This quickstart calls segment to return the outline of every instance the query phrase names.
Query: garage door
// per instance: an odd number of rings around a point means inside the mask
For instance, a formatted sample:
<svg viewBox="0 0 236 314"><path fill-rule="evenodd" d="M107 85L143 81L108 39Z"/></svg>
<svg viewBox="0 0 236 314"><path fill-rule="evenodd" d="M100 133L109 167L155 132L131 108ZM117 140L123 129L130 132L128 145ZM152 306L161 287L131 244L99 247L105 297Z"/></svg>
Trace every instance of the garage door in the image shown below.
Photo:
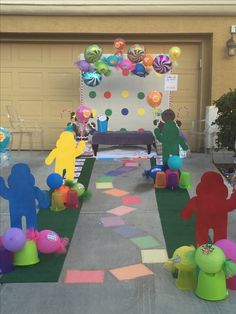
<svg viewBox="0 0 236 314"><path fill-rule="evenodd" d="M38 43L1 43L1 126L9 127L5 105L13 105L24 119L31 124L36 121L44 130L44 135L45 149L50 149L54 146L59 134L64 130L69 118L68 111L73 111L79 105L80 91L79 71L74 66L74 61L78 59L78 56L88 44L68 44L62 43L58 44ZM191 123L191 121L197 118L197 112L199 101L199 82L200 72L199 68L200 48L199 44L189 43L177 43L182 48L182 54L178 66L174 68L174 72L179 74L179 80L178 91L172 93L171 102L171 106L183 124L182 129L188 135ZM176 43L144 43L149 53L168 53L169 48ZM111 53L114 51L112 46L103 44L104 53ZM34 138L34 147L39 149L39 139ZM23 144L24 149L30 148L26 138ZM13 148L18 146L16 141ZM192 142L191 147L195 146Z"/></svg>

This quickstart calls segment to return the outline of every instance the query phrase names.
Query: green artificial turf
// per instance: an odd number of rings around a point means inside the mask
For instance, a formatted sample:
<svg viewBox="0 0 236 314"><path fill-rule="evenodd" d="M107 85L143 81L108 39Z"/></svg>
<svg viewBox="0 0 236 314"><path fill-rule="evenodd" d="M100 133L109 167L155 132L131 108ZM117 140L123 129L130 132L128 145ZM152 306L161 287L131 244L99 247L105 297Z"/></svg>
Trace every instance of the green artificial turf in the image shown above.
<svg viewBox="0 0 236 314"><path fill-rule="evenodd" d="M160 217L164 236L167 248L168 256L171 257L176 249L181 246L186 245L195 245L195 232L196 228L195 215L189 220L185 221L181 218L180 213L185 206L188 202L190 198L187 190L178 188L177 190L171 191L167 189L155 189L156 198ZM151 165L154 165L153 160L151 160Z"/></svg>
<svg viewBox="0 0 236 314"><path fill-rule="evenodd" d="M40 254L39 252L40 263L31 266L19 267L15 267L15 270L9 273L3 275L0 279L0 283L11 283L16 282L20 283L31 282L57 282L61 272L65 258L65 255L47 254ZM80 213L80 209L67 209L60 212L54 212L50 210L40 210L38 214L38 229L41 230L48 229L52 230L56 232L62 237L67 237L72 240L73 233ZM90 178L92 171L95 159L93 158L87 158L83 166L81 174L79 178L78 182L82 183L86 188L88 187Z"/></svg>

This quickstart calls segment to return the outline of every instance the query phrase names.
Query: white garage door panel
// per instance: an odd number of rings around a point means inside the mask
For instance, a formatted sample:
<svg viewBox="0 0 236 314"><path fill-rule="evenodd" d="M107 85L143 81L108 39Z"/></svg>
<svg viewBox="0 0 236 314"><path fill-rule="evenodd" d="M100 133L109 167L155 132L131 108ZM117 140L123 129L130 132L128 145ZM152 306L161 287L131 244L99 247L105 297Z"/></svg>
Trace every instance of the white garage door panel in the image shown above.
<svg viewBox="0 0 236 314"><path fill-rule="evenodd" d="M46 149L50 149L54 146L60 132L63 131L69 119L69 111L73 111L78 107L80 98L79 91L80 82L78 69L74 66L74 62L79 59L79 55L88 44L63 44L23 43L1 43L1 125L9 128L5 107L7 105L13 105L25 120L32 125L36 120L44 129L44 140ZM191 121L196 118L199 92L199 46L195 44L178 43L182 50L182 56L178 61L179 65L173 71L179 75L178 91L172 93L172 102L171 107L177 112L177 116L183 123L183 129L187 134L190 127ZM146 48L148 53L168 53L169 48L174 45L166 43L154 44L145 43ZM115 49L110 45L102 45L104 49L104 53L112 53ZM39 139L34 138L34 148L40 148L39 143ZM23 144L25 149L30 148L27 137ZM18 144L17 138L14 145L16 149ZM153 117L149 119L152 121Z"/></svg>

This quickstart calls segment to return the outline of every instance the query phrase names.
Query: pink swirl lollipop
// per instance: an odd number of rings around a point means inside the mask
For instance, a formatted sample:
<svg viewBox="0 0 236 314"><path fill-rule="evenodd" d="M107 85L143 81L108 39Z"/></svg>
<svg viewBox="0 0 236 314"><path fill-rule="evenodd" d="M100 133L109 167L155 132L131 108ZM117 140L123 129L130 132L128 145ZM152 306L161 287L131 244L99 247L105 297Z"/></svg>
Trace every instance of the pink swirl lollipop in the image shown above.
<svg viewBox="0 0 236 314"><path fill-rule="evenodd" d="M172 62L169 56L164 54L161 54L156 56L153 62L153 65L152 65L154 69L157 73L164 74L170 71L172 67Z"/></svg>

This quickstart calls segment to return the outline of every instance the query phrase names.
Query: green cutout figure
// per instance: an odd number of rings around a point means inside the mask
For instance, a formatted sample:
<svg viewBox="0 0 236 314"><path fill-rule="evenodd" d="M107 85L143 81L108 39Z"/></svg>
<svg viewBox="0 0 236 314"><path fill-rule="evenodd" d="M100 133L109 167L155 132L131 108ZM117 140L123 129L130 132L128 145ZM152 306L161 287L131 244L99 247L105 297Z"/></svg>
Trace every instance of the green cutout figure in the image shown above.
<svg viewBox="0 0 236 314"><path fill-rule="evenodd" d="M172 155L178 155L179 157L179 147L180 145L184 151L188 150L188 146L185 142L185 141L184 137L180 135L180 132L178 127L176 125L181 126L181 122L177 120L176 122L174 121L175 117L175 113L170 109L168 109L163 112L161 116L163 121L159 122L159 124L157 128L155 128L154 133L158 141L162 143L163 164L167 164L168 159Z"/></svg>

